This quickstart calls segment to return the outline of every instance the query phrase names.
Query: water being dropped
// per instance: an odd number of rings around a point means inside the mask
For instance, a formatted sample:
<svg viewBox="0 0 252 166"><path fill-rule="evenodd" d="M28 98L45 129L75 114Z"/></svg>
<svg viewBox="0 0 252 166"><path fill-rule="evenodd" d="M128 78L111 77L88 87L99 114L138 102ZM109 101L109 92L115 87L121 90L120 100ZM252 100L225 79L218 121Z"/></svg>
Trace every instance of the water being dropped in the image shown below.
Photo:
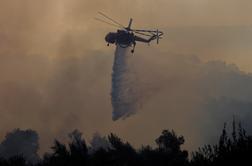
<svg viewBox="0 0 252 166"><path fill-rule="evenodd" d="M116 48L113 67L112 77L112 81L111 100L113 109L112 118L114 121L120 119L120 118L124 119L135 113L137 111L139 103L138 102L138 97L137 88L135 83L136 79L136 74L135 76L134 68L132 68L131 59L132 61L133 56L130 52L130 48L122 48L118 45Z"/></svg>

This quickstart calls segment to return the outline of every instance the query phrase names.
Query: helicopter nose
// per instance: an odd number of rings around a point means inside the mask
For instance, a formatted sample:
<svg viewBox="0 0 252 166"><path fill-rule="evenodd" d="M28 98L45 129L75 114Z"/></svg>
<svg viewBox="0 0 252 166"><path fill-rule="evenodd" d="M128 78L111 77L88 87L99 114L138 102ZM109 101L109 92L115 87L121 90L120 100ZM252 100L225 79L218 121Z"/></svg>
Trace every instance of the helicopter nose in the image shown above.
<svg viewBox="0 0 252 166"><path fill-rule="evenodd" d="M109 35L111 34L107 34L105 37L105 41L107 42L111 41L109 39Z"/></svg>
<svg viewBox="0 0 252 166"><path fill-rule="evenodd" d="M111 44L115 43L115 35L112 33L108 33L105 37L105 41L108 43L113 43Z"/></svg>

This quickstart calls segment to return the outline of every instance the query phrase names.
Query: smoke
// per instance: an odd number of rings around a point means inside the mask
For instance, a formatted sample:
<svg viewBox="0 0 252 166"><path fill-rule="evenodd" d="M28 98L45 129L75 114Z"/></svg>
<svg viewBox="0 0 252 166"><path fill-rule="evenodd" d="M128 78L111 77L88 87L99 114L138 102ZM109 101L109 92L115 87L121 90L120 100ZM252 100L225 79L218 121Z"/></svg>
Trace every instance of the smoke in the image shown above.
<svg viewBox="0 0 252 166"><path fill-rule="evenodd" d="M151 88L159 90L153 93L150 100L144 100L143 111L138 113L137 120L141 121L141 125L150 128L154 131L160 128L176 128L175 130L184 135L189 149L194 149L198 146L207 143L213 143L217 141L215 138L220 134L223 127L224 122L232 121L234 115L239 120L241 120L247 131L251 132L251 120L252 116L251 111L252 74L241 71L236 65L226 63L222 61L216 61L202 62L197 56L183 55L172 55L172 53L161 54L155 55L155 61L151 56L155 54L142 54L138 56L139 60L136 61L139 74L141 77L141 88L146 89L144 94L149 91L145 84L151 81ZM148 65L148 73L146 67ZM139 119L141 115L143 118Z"/></svg>
<svg viewBox="0 0 252 166"><path fill-rule="evenodd" d="M37 132L32 130L24 130L16 129L6 135L5 138L0 145L0 157L2 157L6 159L17 156L23 156L26 160L30 162L34 162L38 161L39 158L37 153L39 148L38 137L39 139Z"/></svg>
<svg viewBox="0 0 252 166"><path fill-rule="evenodd" d="M31 128L39 132L41 145L40 153L47 151L55 138L62 140L71 131L76 127L90 138L95 130L104 135L111 132L117 133L134 145L151 143L160 133L162 129L171 128L185 136L187 145L195 148L209 136L215 137L220 131L217 127L223 128L224 116L232 118L233 114L230 110L233 106L231 102L237 102L240 107L235 110L246 109L241 105L252 102L252 75L238 71L228 63L234 63L242 70L251 71L251 52L252 36L250 23L251 12L249 2L232 1L228 8L224 7L227 3L220 4L216 1L203 4L189 2L185 5L181 5L181 2L159 0L153 1L140 0L132 6L133 0L127 1L122 0L110 2L100 1L98 6L97 1L79 0L70 1L64 0L24 1L14 0L12 1L1 1L0 20L0 114L1 119L0 128L0 139L3 140L5 131L10 131L14 128ZM110 75L114 57L108 52L112 49L105 48L103 38L106 33L115 30L110 27L96 22L92 19L98 11L103 11L110 16L123 23L127 22L129 17L134 17L136 28L158 27L168 35L158 46L137 45L137 56L128 54L127 63L126 81L121 81L128 86L120 87L132 87L135 91L134 95L130 95L130 99L136 98L136 91L140 92L143 105L138 113L125 121L118 121L115 126L111 119L111 79ZM133 71L138 73L136 76L139 80L127 78L134 75ZM219 99L224 95L230 102L224 102ZM251 121L252 115L244 114L247 120ZM198 56L200 60L191 57L192 54ZM217 60L216 62L204 63L209 60ZM144 10L151 6L152 12ZM241 116L246 112L236 111ZM212 98L219 102L208 102ZM221 105L214 112L216 104ZM133 114L132 110L123 116ZM184 13L177 9L183 8ZM145 136L142 131L148 131Z"/></svg>
<svg viewBox="0 0 252 166"><path fill-rule="evenodd" d="M214 143L218 141L216 136L222 129L224 124L222 123L226 122L228 124L232 124L231 122L234 118L237 122L241 123L248 133L251 134L252 132L252 124L251 120L252 116L251 112L252 106L252 102L250 101L245 101L241 99L237 99L230 97L224 96L226 97L214 98L208 99L207 103L203 106L204 112L204 116L202 116L202 119L208 119L201 122L200 130L203 131L207 128L207 132L202 132L201 136L204 141L208 143ZM227 125L228 129L232 129L230 125Z"/></svg>
<svg viewBox="0 0 252 166"><path fill-rule="evenodd" d="M111 98L113 109L112 119L115 121L119 119L120 118L124 119L135 113L137 111L139 104L137 92L134 81L135 81L135 75L132 68L131 69L130 61L133 55L129 53L129 48L122 48L118 45L116 48L113 67L112 80L112 87Z"/></svg>

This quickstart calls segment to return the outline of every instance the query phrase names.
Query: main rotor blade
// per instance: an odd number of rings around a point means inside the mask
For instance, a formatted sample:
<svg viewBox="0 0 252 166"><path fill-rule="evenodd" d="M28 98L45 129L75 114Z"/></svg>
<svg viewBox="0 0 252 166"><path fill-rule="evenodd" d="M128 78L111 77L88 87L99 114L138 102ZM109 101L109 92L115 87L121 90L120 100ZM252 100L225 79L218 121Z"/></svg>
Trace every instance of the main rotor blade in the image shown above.
<svg viewBox="0 0 252 166"><path fill-rule="evenodd" d="M143 33L139 32L134 32L134 33L146 36L152 37L153 35Z"/></svg>
<svg viewBox="0 0 252 166"><path fill-rule="evenodd" d="M144 30L132 29L133 32L157 32L153 30Z"/></svg>
<svg viewBox="0 0 252 166"><path fill-rule="evenodd" d="M157 31L155 30L156 31L152 30L144 30L132 29L133 32L147 32L153 35L157 35ZM162 36L163 34L163 32L162 31L158 31L158 36Z"/></svg>
<svg viewBox="0 0 252 166"><path fill-rule="evenodd" d="M156 35L156 31L148 30L131 30L136 33L136 32L140 33L144 32L142 33L149 33L150 35L151 36Z"/></svg>
<svg viewBox="0 0 252 166"><path fill-rule="evenodd" d="M104 17L116 24L122 28L125 28L123 25L109 17L103 13L101 12L99 12L97 13Z"/></svg>
<svg viewBox="0 0 252 166"><path fill-rule="evenodd" d="M99 18L93 18L96 20L107 24L118 28L122 28L121 27L115 24L111 23L110 23Z"/></svg>

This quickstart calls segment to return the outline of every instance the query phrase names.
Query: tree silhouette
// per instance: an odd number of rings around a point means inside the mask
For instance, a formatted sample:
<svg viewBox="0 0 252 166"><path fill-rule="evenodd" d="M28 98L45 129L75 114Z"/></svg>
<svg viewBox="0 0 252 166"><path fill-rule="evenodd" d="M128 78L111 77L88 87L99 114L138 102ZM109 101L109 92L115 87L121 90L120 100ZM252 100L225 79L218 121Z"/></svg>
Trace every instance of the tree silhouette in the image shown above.
<svg viewBox="0 0 252 166"><path fill-rule="evenodd" d="M155 141L157 146L153 147L146 145L137 150L132 147L129 143L124 141L116 135L111 133L108 137L101 137L92 143L90 147L88 147L80 132L75 130L69 134L70 141L66 144L64 144L57 140L54 141L51 153L46 153L41 161L37 163L29 163L26 157L22 156L22 154L10 157L10 158L0 158L0 166L136 166L168 166L207 166L230 165L248 165L251 163L252 145L252 137L248 136L244 128L242 128L241 123L237 124L234 120L232 126L232 131L230 134L227 129L227 124L225 124L217 144L215 145L206 145L201 148L192 154L192 159L188 161L188 152L181 149L181 145L183 145L185 141L183 136L179 136L172 130L163 130L160 136ZM7 141L3 141L5 146ZM15 145L11 148L15 149ZM95 146L95 150L91 148ZM104 143L107 146L103 146Z"/></svg>
<svg viewBox="0 0 252 166"><path fill-rule="evenodd" d="M184 145L184 138L185 137L181 136L178 137L173 130L171 131L167 130L163 130L161 136L159 136L156 140L156 142L160 150L164 151L168 153L179 153L177 152L181 151L180 147L183 143Z"/></svg>
<svg viewBox="0 0 252 166"><path fill-rule="evenodd" d="M63 166L72 166L72 165L76 166L83 165L81 166L86 165L88 156L88 149L84 139L82 139L82 135L78 130L74 130L73 132L69 134L70 141L68 145L68 149L63 143L61 143L57 140L55 140L54 145L52 148L53 152L52 154L47 154L44 156L44 160L43 164L45 165L52 166L50 165Z"/></svg>
<svg viewBox="0 0 252 166"><path fill-rule="evenodd" d="M82 139L82 135L78 130L74 130L73 132L69 134L71 141L69 144L70 152L70 156L71 164L76 165L74 166L83 165L81 166L85 165L88 157L88 149L84 139Z"/></svg>
<svg viewBox="0 0 252 166"><path fill-rule="evenodd" d="M138 163L137 154L136 150L127 142L125 143L117 136L116 135L111 133L108 137L108 139L112 147L111 148L109 151L112 157L111 156L111 161L113 164L114 165L126 165L124 166L131 165L135 165Z"/></svg>
<svg viewBox="0 0 252 166"><path fill-rule="evenodd" d="M26 162L38 162L36 161L40 158L39 157L37 153L39 148L38 139L38 135L36 131L30 130L26 130L14 129L14 130L6 134L6 135L3 141L1 142L0 147L0 156L4 158L5 159L13 158L17 158L17 156L21 157L28 161Z"/></svg>
<svg viewBox="0 0 252 166"><path fill-rule="evenodd" d="M54 141L54 146L53 146L50 148L54 151L53 152L52 154L46 154L44 155L43 164L41 165L53 166L53 165L57 166L64 165L62 166L66 165L66 166L71 164L69 162L70 154L67 149L65 145L61 143L57 140Z"/></svg>
<svg viewBox="0 0 252 166"><path fill-rule="evenodd" d="M235 129L238 127L234 119L233 121L232 128L233 130L230 137L228 134L226 128L226 124L224 124L224 127L218 143L217 145L205 145L204 147L199 149L198 151L193 153L193 158L192 156L191 164L195 166L206 165L206 166L223 165L246 165L247 163L251 163L252 145L252 137L247 135L244 128L243 129L240 122L239 125L238 129Z"/></svg>
<svg viewBox="0 0 252 166"><path fill-rule="evenodd" d="M188 162L188 152L186 151L182 151L181 149L181 145L184 144L184 137L182 136L177 136L175 132L173 130L171 131L167 130L163 130L162 134L156 139L156 142L158 146L158 149L159 155L161 159L160 163L163 165L186 165Z"/></svg>
<svg viewBox="0 0 252 166"><path fill-rule="evenodd" d="M7 165L14 166L24 166L28 165L24 157L22 156L15 156L10 158L9 158L7 162Z"/></svg>

